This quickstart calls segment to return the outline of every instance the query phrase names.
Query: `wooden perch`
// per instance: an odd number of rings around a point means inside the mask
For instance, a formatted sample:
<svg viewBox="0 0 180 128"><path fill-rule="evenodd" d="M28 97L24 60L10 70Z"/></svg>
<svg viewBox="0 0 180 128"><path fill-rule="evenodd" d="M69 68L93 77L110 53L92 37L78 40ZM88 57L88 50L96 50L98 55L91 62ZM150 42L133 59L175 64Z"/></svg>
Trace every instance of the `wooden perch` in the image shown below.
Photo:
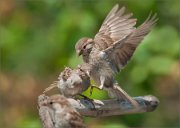
<svg viewBox="0 0 180 128"><path fill-rule="evenodd" d="M95 117L100 117L117 115L134 114L148 112L154 111L157 107L159 103L159 101L155 96L149 95L148 96L144 96L134 97L133 99L137 101L139 105L138 107L133 107L129 102L125 101L119 101L115 99L105 100L95 100L91 101L86 99L82 99L79 101L72 99L68 98L68 100L71 104L80 114L84 116Z"/></svg>
<svg viewBox="0 0 180 128"><path fill-rule="evenodd" d="M154 111L157 107L159 103L159 101L155 96L149 95L148 96L144 96L134 97L133 99L137 101L139 105L138 107L133 107L129 102L125 101L119 101L114 99L106 100L91 100L93 101L86 99L76 100L71 98L67 98L67 99L72 106L82 115L84 116L95 117L100 117L117 115L134 114L148 112ZM43 103L40 103L48 98L48 96L42 95L40 95L39 98L38 102L39 108L39 112L41 119L46 120L51 120L44 117L49 115L47 114L48 108L45 107L47 106L40 105Z"/></svg>

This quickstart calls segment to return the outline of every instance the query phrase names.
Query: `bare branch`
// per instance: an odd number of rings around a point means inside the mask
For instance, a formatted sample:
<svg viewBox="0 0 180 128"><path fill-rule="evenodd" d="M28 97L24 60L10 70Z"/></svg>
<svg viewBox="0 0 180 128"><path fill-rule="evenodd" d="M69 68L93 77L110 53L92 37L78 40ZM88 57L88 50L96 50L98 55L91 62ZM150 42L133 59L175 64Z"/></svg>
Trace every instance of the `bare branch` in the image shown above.
<svg viewBox="0 0 180 128"><path fill-rule="evenodd" d="M147 96L142 96L132 98L134 99L138 102L139 106L137 107L133 107L129 102L125 101L119 101L114 99L108 100L93 100L93 101L86 99L76 100L71 98L67 98L67 99L72 106L82 115L85 116L96 117L100 117L117 115L134 114L148 112L154 111L157 107L159 103L159 101L155 96L149 95ZM42 115L43 114L39 115L42 116ZM46 97L45 94L44 96Z"/></svg>
<svg viewBox="0 0 180 128"><path fill-rule="evenodd" d="M157 107L159 103L159 101L155 96L149 95L148 96L144 96L134 97L133 99L137 101L139 105L138 107L133 107L129 102L125 101L119 101L114 99L108 100L95 100L92 102L89 100L85 99L81 99L80 102L69 98L68 100L74 108L76 108L79 113L84 116L96 117L100 117L117 115L134 114L148 112L154 111Z"/></svg>

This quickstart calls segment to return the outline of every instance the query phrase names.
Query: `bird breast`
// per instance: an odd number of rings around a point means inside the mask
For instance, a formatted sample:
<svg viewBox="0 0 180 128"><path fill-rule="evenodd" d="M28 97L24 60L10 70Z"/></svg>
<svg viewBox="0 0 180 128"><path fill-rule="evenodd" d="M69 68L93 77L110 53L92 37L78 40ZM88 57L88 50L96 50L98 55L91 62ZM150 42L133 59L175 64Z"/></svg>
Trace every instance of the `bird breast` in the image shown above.
<svg viewBox="0 0 180 128"><path fill-rule="evenodd" d="M60 80L58 84L58 88L60 88L61 93L67 97L72 97L82 92L82 80L78 74L74 73L72 73L67 80L63 81L65 80L61 79Z"/></svg>
<svg viewBox="0 0 180 128"><path fill-rule="evenodd" d="M105 56L104 53L100 52L95 52L91 54L90 63L92 66L92 68L90 74L97 84L100 85L100 76L104 77L108 79L114 79L112 78L113 76L113 72L110 66L109 67L109 62L103 57Z"/></svg>

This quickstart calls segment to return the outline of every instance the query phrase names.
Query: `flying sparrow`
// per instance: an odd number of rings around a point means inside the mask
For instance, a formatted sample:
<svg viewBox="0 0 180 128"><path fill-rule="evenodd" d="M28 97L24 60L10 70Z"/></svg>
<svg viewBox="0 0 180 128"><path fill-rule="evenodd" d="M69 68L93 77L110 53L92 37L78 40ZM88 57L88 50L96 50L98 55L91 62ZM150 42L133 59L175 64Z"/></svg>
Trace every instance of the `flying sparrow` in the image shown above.
<svg viewBox="0 0 180 128"><path fill-rule="evenodd" d="M89 75L97 84L99 89L104 89L108 90L110 97L114 97L118 99L125 99L134 104L136 103L126 92L122 90L114 78L115 74L119 73L121 70L127 63L131 58L135 50L140 43L144 38L150 31L150 30L157 21L156 14L152 16L150 14L143 24L136 28L135 26L136 22L136 19L132 18L132 13L124 14L125 10L125 7L122 7L120 10L118 5L115 5L109 13L105 19L99 31L95 36L94 39L86 37L82 38L77 42L75 46L76 52L79 56L82 55L84 62L90 65Z"/></svg>
<svg viewBox="0 0 180 128"><path fill-rule="evenodd" d="M44 100L43 105L49 108L52 112L50 113L50 117L53 123L54 128L84 128L86 127L83 122L81 115L72 107L66 98L62 95L54 95L50 97L45 101Z"/></svg>
<svg viewBox="0 0 180 128"><path fill-rule="evenodd" d="M62 71L58 78L58 81L57 81L49 87L45 89L44 93L50 90L55 87L58 87L61 93L62 94L66 97L69 97L74 98L78 95L81 95L82 97L81 93L86 90L87 90L90 85L91 85L90 81L90 77L88 75L85 71L86 70L82 70L81 66L79 64L78 68L74 69L72 69L68 67L65 68L64 71Z"/></svg>

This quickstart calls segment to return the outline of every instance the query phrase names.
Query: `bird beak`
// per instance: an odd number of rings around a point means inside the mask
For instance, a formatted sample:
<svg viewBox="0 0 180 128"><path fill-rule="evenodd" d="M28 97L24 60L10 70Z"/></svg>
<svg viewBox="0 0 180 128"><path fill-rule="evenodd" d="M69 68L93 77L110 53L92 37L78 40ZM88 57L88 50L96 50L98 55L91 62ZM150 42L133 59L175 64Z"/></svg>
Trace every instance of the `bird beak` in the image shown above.
<svg viewBox="0 0 180 128"><path fill-rule="evenodd" d="M77 54L78 56L82 55L82 50L77 50Z"/></svg>

